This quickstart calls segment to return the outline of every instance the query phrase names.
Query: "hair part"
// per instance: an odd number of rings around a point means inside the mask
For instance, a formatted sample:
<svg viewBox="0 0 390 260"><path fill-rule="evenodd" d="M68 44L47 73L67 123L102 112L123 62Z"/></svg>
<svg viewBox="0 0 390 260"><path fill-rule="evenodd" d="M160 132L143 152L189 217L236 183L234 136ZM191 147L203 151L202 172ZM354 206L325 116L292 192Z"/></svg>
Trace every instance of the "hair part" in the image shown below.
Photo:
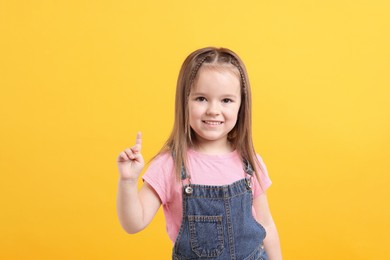
<svg viewBox="0 0 390 260"><path fill-rule="evenodd" d="M181 180L181 170L183 165L187 170L187 150L194 145L195 135L189 123L189 115L188 100L191 90L197 79L200 71L204 69L210 69L227 70L238 76L240 80L241 94L241 101L236 124L232 130L228 133L228 139L241 156L243 160L247 160L254 168L256 175L260 183L260 172L264 173L264 170L256 156L253 144L252 136L251 91L248 75L244 64L237 54L227 48L205 47L197 50L193 52L186 58L181 67L178 78L176 89L175 108L174 125L171 133L167 141L156 156L162 153L169 152L173 155L175 171L177 179Z"/></svg>

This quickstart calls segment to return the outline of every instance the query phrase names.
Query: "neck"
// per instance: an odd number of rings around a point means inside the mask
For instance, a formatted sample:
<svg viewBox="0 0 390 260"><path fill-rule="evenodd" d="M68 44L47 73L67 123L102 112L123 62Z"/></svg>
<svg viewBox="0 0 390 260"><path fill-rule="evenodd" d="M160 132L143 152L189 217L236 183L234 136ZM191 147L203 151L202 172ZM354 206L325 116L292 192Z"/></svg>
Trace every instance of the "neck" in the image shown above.
<svg viewBox="0 0 390 260"><path fill-rule="evenodd" d="M203 142L197 141L192 147L195 151L207 154L221 154L228 153L234 151L234 148L230 142L226 140L227 141L221 142Z"/></svg>

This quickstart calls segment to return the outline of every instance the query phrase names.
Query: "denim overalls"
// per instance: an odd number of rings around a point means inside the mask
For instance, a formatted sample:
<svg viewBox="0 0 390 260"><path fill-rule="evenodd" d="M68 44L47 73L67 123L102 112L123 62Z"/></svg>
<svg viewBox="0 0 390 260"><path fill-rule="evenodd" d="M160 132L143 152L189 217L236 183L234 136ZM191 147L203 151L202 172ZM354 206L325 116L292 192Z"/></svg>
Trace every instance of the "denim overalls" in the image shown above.
<svg viewBox="0 0 390 260"><path fill-rule="evenodd" d="M252 203L253 197L251 187L251 180L253 173L253 169L250 164L245 162L244 167L247 177L228 185L220 186L196 185L191 184L183 166L182 171L182 182L188 179L188 184L183 185L183 220L173 249L172 260L179 260L198 259L243 260L266 260L268 259L264 249L263 242L266 235L265 229L254 219L252 212Z"/></svg>

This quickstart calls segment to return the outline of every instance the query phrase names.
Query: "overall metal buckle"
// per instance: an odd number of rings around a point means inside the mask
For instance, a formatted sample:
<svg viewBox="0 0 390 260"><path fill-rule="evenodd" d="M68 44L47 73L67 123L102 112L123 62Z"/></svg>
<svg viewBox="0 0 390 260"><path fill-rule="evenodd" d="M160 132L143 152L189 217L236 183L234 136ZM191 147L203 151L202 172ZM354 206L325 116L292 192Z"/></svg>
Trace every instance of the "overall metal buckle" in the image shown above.
<svg viewBox="0 0 390 260"><path fill-rule="evenodd" d="M246 178L245 180L247 189L250 190L251 190L252 186L252 184L250 178Z"/></svg>

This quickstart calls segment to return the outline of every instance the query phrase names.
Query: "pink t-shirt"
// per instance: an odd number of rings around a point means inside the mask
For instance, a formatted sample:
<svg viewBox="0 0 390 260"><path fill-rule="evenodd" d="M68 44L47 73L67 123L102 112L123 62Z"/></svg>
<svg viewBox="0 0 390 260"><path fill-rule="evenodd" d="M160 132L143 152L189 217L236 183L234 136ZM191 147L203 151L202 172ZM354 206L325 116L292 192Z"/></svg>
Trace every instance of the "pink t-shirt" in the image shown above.
<svg viewBox="0 0 390 260"><path fill-rule="evenodd" d="M150 184L156 192L161 200L166 221L166 229L169 237L174 243L178 234L182 220L182 183L178 182L175 176L173 159L170 153L165 153L158 156L153 160L143 176L143 180ZM191 176L191 183L203 185L227 185L246 177L243 167L243 163L239 154L235 151L226 154L218 155L210 155L197 152L193 150L187 151L188 159L188 171ZM269 179L266 167L261 157L258 154L257 156L265 172L260 175L261 183L260 187L256 177L252 178L252 189L254 199L258 196L271 185L271 180Z"/></svg>

